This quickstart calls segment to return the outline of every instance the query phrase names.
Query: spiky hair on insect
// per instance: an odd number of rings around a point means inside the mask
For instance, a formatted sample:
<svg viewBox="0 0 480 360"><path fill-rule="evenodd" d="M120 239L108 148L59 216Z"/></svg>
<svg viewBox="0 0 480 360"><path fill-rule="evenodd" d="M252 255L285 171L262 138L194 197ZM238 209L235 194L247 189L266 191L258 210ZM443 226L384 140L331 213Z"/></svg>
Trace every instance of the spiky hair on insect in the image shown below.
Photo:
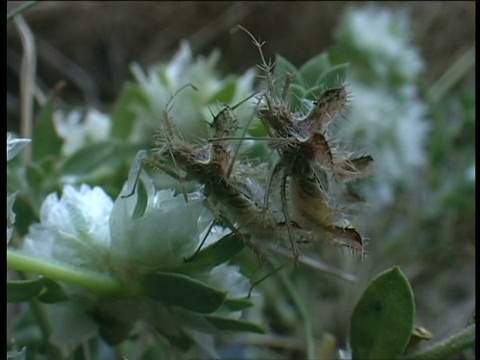
<svg viewBox="0 0 480 360"><path fill-rule="evenodd" d="M252 116L258 117L267 130L269 147L278 154L278 160L270 171L264 171L262 167L253 168L249 163L237 157L240 146L233 143L244 140L249 121L241 138L235 138L238 122L233 110L247 100L231 107L227 105L213 118L208 137L195 143L186 141L175 126L170 116L171 102L175 95L167 102L156 140L156 147L152 157L146 161L181 182L194 180L203 186L207 204L218 221L240 236L248 247L264 258L270 245L279 242L291 248L292 258L295 262L300 256L299 245L326 238L339 245L364 253L364 242L360 234L351 226L343 208L333 206L342 184L370 175L373 160L370 156L354 157L352 153L341 149L339 142L330 139L329 126L347 108L349 95L344 82L325 90L311 103L307 113L293 110L287 100L291 81L291 74L285 74L285 81L281 94L277 94L273 72L273 64L267 64L262 51L262 45L246 30L241 28L250 35L259 51L262 61L259 67L263 71L264 85L256 96L258 101ZM280 191L272 191L273 187Z"/></svg>
<svg viewBox="0 0 480 360"><path fill-rule="evenodd" d="M361 235L352 227L343 209L332 205L344 187L344 183L370 176L373 168L373 158L367 155L355 157L353 152L343 150L340 146L340 142L330 138L329 127L348 107L349 96L345 83L341 82L334 86L323 90L316 100L310 102L310 107L306 113L293 111L287 100L293 74L283 74L285 79L281 94L277 94L273 72L274 64L266 62L262 49L263 44L244 28L238 26L251 37L260 54L262 63L259 67L263 73L264 84L256 111L256 115L262 122L270 137L269 144L278 154L278 160L270 172L266 185L264 201L265 206L281 207L283 214L283 218L289 234L293 254L296 259L299 253L298 244L292 233L293 226L298 226L315 234L315 239L328 238L336 244L347 247L364 254L364 242ZM271 191L272 188L280 188L280 191Z"/></svg>

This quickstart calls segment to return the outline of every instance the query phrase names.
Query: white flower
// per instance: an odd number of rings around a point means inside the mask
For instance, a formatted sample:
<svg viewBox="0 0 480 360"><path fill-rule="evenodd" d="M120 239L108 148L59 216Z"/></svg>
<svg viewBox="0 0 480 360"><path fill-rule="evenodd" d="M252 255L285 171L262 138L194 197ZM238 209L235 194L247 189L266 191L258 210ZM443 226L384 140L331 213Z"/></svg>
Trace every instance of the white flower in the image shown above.
<svg viewBox="0 0 480 360"><path fill-rule="evenodd" d="M28 145L31 141L30 139L20 138L14 139L11 133L7 133L7 162L14 158L24 147ZM16 193L12 193L14 194L7 195L7 244L9 243L13 235L13 225L15 221L15 214L13 211L13 204L16 197Z"/></svg>
<svg viewBox="0 0 480 360"><path fill-rule="evenodd" d="M109 248L110 244L109 223L109 218L113 203L106 193L99 187L91 188L84 184L78 189L70 185L65 185L60 200L55 193L48 195L41 206L40 215L40 223L31 226L24 242L23 251L35 256L71 265L93 270L104 271L109 268Z"/></svg>
<svg viewBox="0 0 480 360"><path fill-rule="evenodd" d="M30 139L22 138L20 138L14 139L11 133L7 133L7 161L9 161L15 157L24 147L28 145L31 141Z"/></svg>
<svg viewBox="0 0 480 360"><path fill-rule="evenodd" d="M85 114L77 110L72 111L67 114L61 110L54 113L54 122L58 135L64 139L64 143L62 151L65 155L70 155L89 144L101 141L108 138L112 125L111 120L109 116L94 109L88 109Z"/></svg>
<svg viewBox="0 0 480 360"><path fill-rule="evenodd" d="M349 9L346 14L336 34L338 41L350 51L358 53L379 78L386 78L399 77L403 80L410 81L416 78L424 66L423 62L416 49L411 46L410 41L411 36L409 20L406 11L393 12L389 10L383 10L372 7L367 7L360 9Z"/></svg>
<svg viewBox="0 0 480 360"><path fill-rule="evenodd" d="M228 291L228 298L245 298L248 294L250 287L250 283L248 279L241 274L239 266L223 264L216 267L210 272L208 282L212 287L225 291Z"/></svg>
<svg viewBox="0 0 480 360"><path fill-rule="evenodd" d="M217 108L209 109L215 94L231 81L235 81L235 86L232 103L240 101L253 93L253 83L255 79L255 70L250 70L237 79L233 78L220 79L215 70L217 64L220 57L220 51L214 51L207 57L199 56L194 59L189 42L183 41L179 50L168 64L164 65L160 64L152 67L145 71L141 69L139 65L134 63L130 67L133 74L142 89L149 100L149 108L139 107L134 109L140 121L136 122L136 127L131 134L132 138L138 138L144 135L145 127L158 126L158 116L162 116L166 103L176 91L188 84L195 85L197 91L191 88L185 89L176 94L169 115L185 138L194 137L198 139L206 130L206 122L212 122L211 112L216 113ZM251 106L245 105L240 108L237 114L241 121L245 121L252 112ZM255 101L251 101L252 106Z"/></svg>
<svg viewBox="0 0 480 360"><path fill-rule="evenodd" d="M200 192L189 194L189 202L185 202L183 195L174 195L174 190L163 190L155 192L151 181L145 181L147 196L147 202L142 215L134 215L138 199L137 192L128 197L118 197L115 203L110 220L110 231L112 240L111 249L116 265L124 269L136 268L147 271L169 266L182 264L184 259L192 255L199 244L200 235L212 221L212 214L203 206L204 197Z"/></svg>
<svg viewBox="0 0 480 360"><path fill-rule="evenodd" d="M13 234L13 225L15 221L15 214L12 209L13 208L13 204L15 200L16 196L17 193L14 193L7 196L7 245L9 242Z"/></svg>
<svg viewBox="0 0 480 360"><path fill-rule="evenodd" d="M399 182L409 185L415 178L415 169L425 164L427 159L425 148L428 133L430 126L426 118L426 106L416 98L415 92L404 91L400 94L383 85L372 85L366 86L356 81L352 81L350 88L354 95L351 105L351 110L347 116L349 121L342 123L341 129L342 137L354 139L356 146L372 156L375 160L377 168L374 179L376 189L373 197L381 203L386 204L393 200L393 186Z"/></svg>

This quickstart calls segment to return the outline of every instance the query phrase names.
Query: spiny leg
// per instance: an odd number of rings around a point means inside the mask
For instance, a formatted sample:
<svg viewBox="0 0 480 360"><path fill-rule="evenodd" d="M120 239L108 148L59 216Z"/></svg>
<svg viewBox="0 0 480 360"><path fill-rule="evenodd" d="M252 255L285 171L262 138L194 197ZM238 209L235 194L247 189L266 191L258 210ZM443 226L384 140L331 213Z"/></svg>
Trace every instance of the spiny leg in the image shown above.
<svg viewBox="0 0 480 360"><path fill-rule="evenodd" d="M240 150L242 142L244 139L252 121L253 121L254 116L255 112L252 112L252 114L249 119L247 123L244 127L243 131L240 138L234 153L231 159L228 169L227 168L226 179L228 179L229 178L234 166L235 160ZM260 98L257 103L256 107L258 107L260 103ZM233 109L240 105L243 101L239 104L238 104L231 109ZM251 96L245 100L245 101L251 98ZM257 93L253 94L256 95Z"/></svg>
<svg viewBox="0 0 480 360"><path fill-rule="evenodd" d="M288 175L284 174L282 178L281 191L281 197L282 207L287 227L288 234L291 245L294 258L295 261L298 260L299 254L299 250L296 242L293 236L288 210L288 205L286 199L286 195L287 179Z"/></svg>
<svg viewBox="0 0 480 360"><path fill-rule="evenodd" d="M264 202L263 206L265 210L268 206L269 196L270 195L271 185L274 178L276 176L283 166L281 162L277 162L275 165L273 170L271 171L267 180L264 197Z"/></svg>
<svg viewBox="0 0 480 360"><path fill-rule="evenodd" d="M251 297L251 293L255 287L272 275L276 273L284 268L291 263L293 259L290 259L288 260L278 267L271 272L261 278L253 283L250 288L248 293L247 298L249 298Z"/></svg>
<svg viewBox="0 0 480 360"><path fill-rule="evenodd" d="M266 258L265 254L255 246L253 242L246 238L245 234L240 233L239 229L222 213L215 209L214 205L207 200L205 200L205 204L219 221L225 224L237 237L243 241L245 245L249 248L262 259Z"/></svg>
<svg viewBox="0 0 480 360"><path fill-rule="evenodd" d="M183 86L176 91L168 100L165 105L163 113L164 119L163 126L163 130L166 134L166 138L165 138L168 150L169 153L176 170L175 176L172 176L173 172L167 172L171 176L177 179L180 183L182 188L182 192L185 200L188 204L188 197L186 189L179 172L179 168L172 150L172 140L175 136L173 131L172 122L170 118L170 111L173 105L171 104L173 100L176 96L180 92L188 87L190 87L196 91L198 90L194 85L189 83ZM165 171L165 168L159 167L160 168Z"/></svg>

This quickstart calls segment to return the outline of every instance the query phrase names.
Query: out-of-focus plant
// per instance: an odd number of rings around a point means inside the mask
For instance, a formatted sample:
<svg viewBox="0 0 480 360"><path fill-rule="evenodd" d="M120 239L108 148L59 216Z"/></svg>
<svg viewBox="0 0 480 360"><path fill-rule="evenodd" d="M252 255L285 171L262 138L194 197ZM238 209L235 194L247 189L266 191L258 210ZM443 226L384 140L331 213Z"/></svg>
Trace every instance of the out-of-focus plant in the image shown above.
<svg viewBox="0 0 480 360"><path fill-rule="evenodd" d="M220 56L220 51L214 51L206 58L201 56L194 59L189 43L184 41L180 45L180 49L167 64L156 64L144 71L139 64L133 63L130 68L137 82L127 83L117 103L114 113L114 122L113 136L128 139L143 139L150 137L152 130L156 130L158 126L158 117L163 111L167 102L175 92L187 84L191 84L196 87L196 91L182 91L175 96L175 105L171 110L171 115L182 134L188 139L200 138L206 134L207 126L223 104L234 104L252 95L255 72L252 68L240 77L232 75L221 79L216 69ZM236 111L240 123L244 124L250 116L252 111L251 107L245 106Z"/></svg>
<svg viewBox="0 0 480 360"><path fill-rule="evenodd" d="M362 147L377 160L377 173L368 189L368 196L374 208L386 206L392 203L397 188L407 191L414 186L418 177L418 169L427 162L426 145L428 130L431 126L427 118L427 107L419 95L418 81L424 66L418 50L411 43L411 28L407 12L383 10L372 7L360 9L348 9L335 33L336 40L332 55L338 61L350 61L348 81L352 92L351 111L347 116L349 120L338 129L349 138L354 139L355 144Z"/></svg>

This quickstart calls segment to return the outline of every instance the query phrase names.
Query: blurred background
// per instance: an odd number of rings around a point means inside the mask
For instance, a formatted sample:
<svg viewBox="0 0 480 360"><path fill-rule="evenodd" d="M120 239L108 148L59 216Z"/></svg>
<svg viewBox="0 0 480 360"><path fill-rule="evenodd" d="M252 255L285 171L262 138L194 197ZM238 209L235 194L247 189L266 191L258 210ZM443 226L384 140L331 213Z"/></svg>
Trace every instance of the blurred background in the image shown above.
<svg viewBox="0 0 480 360"><path fill-rule="evenodd" d="M415 85L415 97L422 101L421 120L403 131L405 158L422 151L421 160L415 166L391 170L395 175L380 177L387 180L389 195L366 191L367 208L358 219L359 229L369 240L367 261L362 261L336 249L323 250L322 259L357 276L358 281L352 284L311 269L287 269L299 292L308 302L316 333L321 341L326 333L334 335L340 348L347 344L349 314L368 282L378 273L398 264L410 280L416 297L418 324L428 329L440 340L463 328L474 311L475 297L475 100L475 67L462 65L475 46L475 2L460 1L454 2L305 2L230 1L96 2L56 2L42 1L26 12L23 17L33 35L36 55L36 84L41 92L48 93L61 81L67 83L61 94L61 104L72 108L85 105L110 113L126 82L135 79L129 67L133 61L145 68L160 62L168 62L177 51L181 40L189 40L194 55L208 55L215 49L221 50L217 68L220 74L241 74L259 62L258 52L246 35L229 31L238 23L266 43L263 49L267 59L279 54L298 67L314 56L333 47L348 62L349 51L342 51L341 36L336 32L350 8L377 8L405 12L409 18L410 41L424 64L410 83ZM275 358L292 358L301 354L301 332L298 317L284 289L273 277L258 287L264 294L263 303L246 315L253 321L269 324L269 337L239 336L236 343L249 345L250 357ZM7 25L7 131L20 132L20 69L23 47L17 26L10 21ZM431 91L442 79L454 77L447 90L434 98ZM367 81L362 81L362 70L356 72L353 60L352 73L360 75L351 79L358 92ZM366 148L365 129L344 130L350 135L359 137L359 143ZM380 145L371 147L379 163L394 166L390 160L378 158L385 150ZM226 354L235 354L235 340L226 340ZM352 122L356 121L355 111L366 111L359 104L347 118ZM11 11L25 2L7 2L7 12ZM409 141L420 133L421 139L412 145Z"/></svg>
<svg viewBox="0 0 480 360"><path fill-rule="evenodd" d="M189 40L195 54L208 54L215 48L221 49L220 70L225 73L242 73L258 61L258 53L249 38L240 34L232 35L229 30L236 24L241 24L257 37L267 42L264 50L266 58L272 58L277 52L298 66L333 44L333 32L345 8L352 5L361 6L371 2L267 2L257 1L247 2L173 1L151 2L46 2L38 4L25 14L25 18L34 34L38 57L37 79L39 86L45 90L50 89L61 80L68 82L62 96L71 106L87 101L103 109L108 109L121 91L122 83L133 78L128 66L134 60L145 67L159 61L168 61L177 50L181 39ZM422 77L425 83L432 83L475 42L475 2L375 2L375 5L389 8L406 7L410 9L415 44L421 49L421 54L428 65ZM7 26L7 55L8 129L15 129L15 123L18 118L18 75L22 50L20 38L14 25L11 21ZM6 4L8 12L25 2L11 1Z"/></svg>

